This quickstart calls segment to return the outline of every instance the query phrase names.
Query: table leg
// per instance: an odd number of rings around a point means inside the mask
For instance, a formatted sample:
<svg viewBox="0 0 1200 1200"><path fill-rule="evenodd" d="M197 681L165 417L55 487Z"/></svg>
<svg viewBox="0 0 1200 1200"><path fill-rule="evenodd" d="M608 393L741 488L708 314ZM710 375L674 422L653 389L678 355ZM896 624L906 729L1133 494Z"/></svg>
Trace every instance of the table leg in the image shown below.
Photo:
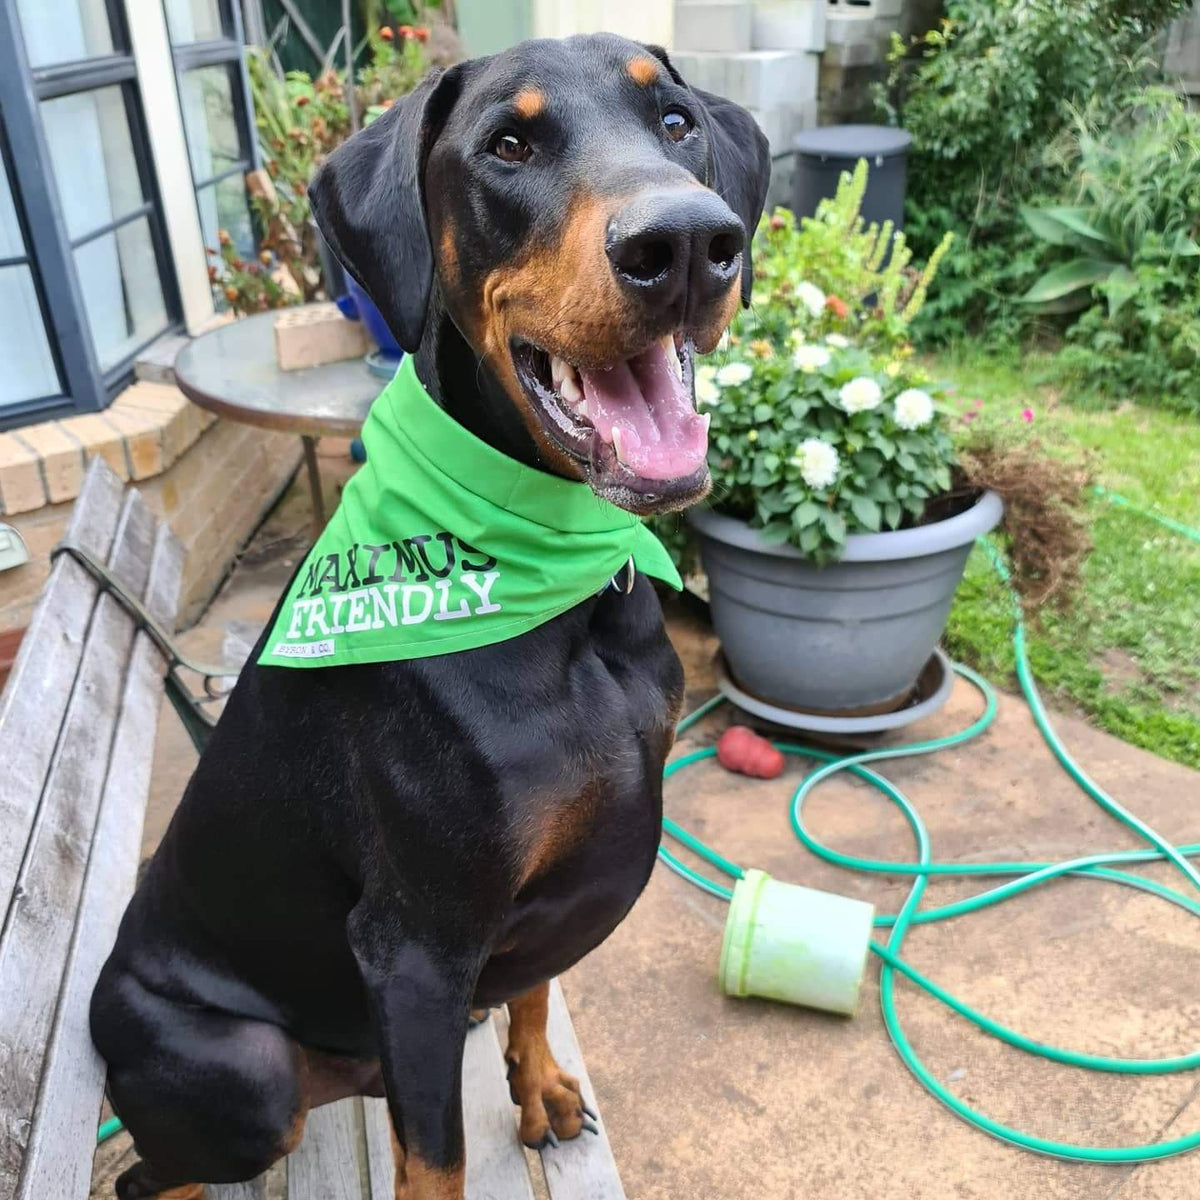
<svg viewBox="0 0 1200 1200"><path fill-rule="evenodd" d="M326 514L319 465L316 450L316 438L302 434L302 439L309 482L313 515L313 542L317 540L326 525Z"/></svg>

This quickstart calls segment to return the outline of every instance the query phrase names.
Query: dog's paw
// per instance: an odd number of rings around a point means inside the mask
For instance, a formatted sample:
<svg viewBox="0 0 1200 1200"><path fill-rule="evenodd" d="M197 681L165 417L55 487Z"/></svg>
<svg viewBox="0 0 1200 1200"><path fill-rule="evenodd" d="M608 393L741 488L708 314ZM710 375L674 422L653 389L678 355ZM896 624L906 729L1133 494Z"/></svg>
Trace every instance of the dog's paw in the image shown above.
<svg viewBox="0 0 1200 1200"><path fill-rule="evenodd" d="M571 1140L585 1130L597 1135L596 1116L583 1100L578 1080L554 1066L540 1073L523 1070L520 1063L509 1060L509 1083L513 1102L521 1107L520 1138L523 1144L532 1149L541 1149L548 1145L555 1146L562 1140Z"/></svg>

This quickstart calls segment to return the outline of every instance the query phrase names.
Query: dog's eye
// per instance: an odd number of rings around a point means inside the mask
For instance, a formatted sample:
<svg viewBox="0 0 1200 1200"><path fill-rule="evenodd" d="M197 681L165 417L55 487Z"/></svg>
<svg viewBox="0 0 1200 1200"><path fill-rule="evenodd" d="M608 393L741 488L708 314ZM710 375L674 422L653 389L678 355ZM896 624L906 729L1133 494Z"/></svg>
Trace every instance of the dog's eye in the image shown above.
<svg viewBox="0 0 1200 1200"><path fill-rule="evenodd" d="M694 129L694 123L689 115L681 109L669 109L662 115L662 123L669 137L676 142L683 140Z"/></svg>
<svg viewBox="0 0 1200 1200"><path fill-rule="evenodd" d="M532 152L528 143L517 134L510 132L502 132L493 139L491 148L494 155L506 163L520 163L526 161Z"/></svg>

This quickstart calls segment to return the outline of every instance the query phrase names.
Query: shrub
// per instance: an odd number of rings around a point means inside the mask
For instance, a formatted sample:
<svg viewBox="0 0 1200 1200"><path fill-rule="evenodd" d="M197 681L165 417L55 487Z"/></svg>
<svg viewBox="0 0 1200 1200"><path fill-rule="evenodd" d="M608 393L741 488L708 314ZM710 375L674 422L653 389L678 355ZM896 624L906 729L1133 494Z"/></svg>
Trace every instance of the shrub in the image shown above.
<svg viewBox="0 0 1200 1200"><path fill-rule="evenodd" d="M1037 266L1016 209L1020 203L1059 193L1062 168L1042 153L1071 121L1075 110L1091 102L1096 119L1104 122L1131 88L1156 76L1157 66L1147 48L1153 36L1189 5L1186 0L950 0L943 24L908 44L894 38L889 79L877 98L888 115L912 133L909 207L911 237L918 250L932 250L929 233L950 227L960 235L946 268L951 283L919 328L925 337L943 339L997 320L1005 334L1020 323L1011 299L1031 282Z"/></svg>
<svg viewBox="0 0 1200 1200"><path fill-rule="evenodd" d="M848 534L899 528L923 519L928 501L951 488L951 446L943 415L922 374L907 360L880 361L864 349L832 340L809 342L800 327L789 351L779 352L770 341L731 340L728 360L721 366L703 365L697 374L697 403L712 415L709 462L714 484L714 508L758 527L766 541L791 543L819 563L839 558Z"/></svg>
<svg viewBox="0 0 1200 1200"><path fill-rule="evenodd" d="M1067 334L1069 343L1054 368L1059 376L1102 391L1176 397L1175 404L1200 412L1200 113L1192 112L1172 91L1152 90L1132 97L1120 118L1101 129L1086 115L1080 115L1062 156L1072 172L1059 204L1024 209L1025 221L1058 260L1032 287L1024 299L1039 310L1085 312Z"/></svg>
<svg viewBox="0 0 1200 1200"><path fill-rule="evenodd" d="M761 222L754 243L754 284L751 311L739 319L739 330L747 339L770 337L781 349L798 327L814 335L832 332L851 337L865 345L887 348L907 344L909 326L924 304L929 287L952 238L945 235L922 270L915 269L905 235L894 231L891 222L866 224L860 213L869 173L866 161L860 159L852 173L843 173L834 197L821 202L815 214L798 222L790 211L780 208Z"/></svg>

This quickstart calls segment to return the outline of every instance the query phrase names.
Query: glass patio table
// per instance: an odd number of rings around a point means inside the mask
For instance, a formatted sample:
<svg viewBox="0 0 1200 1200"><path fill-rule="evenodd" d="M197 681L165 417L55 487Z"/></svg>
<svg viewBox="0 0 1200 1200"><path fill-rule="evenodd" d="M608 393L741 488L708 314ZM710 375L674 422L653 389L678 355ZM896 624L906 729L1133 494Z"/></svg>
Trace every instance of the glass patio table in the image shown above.
<svg viewBox="0 0 1200 1200"><path fill-rule="evenodd" d="M315 441L322 436L357 437L373 401L387 383L370 369L362 358L293 371L280 370L275 355L274 324L279 312L269 311L227 323L190 341L179 353L173 366L178 387L195 404L222 417L261 428L298 434L302 439L311 494L315 537L324 527L326 517Z"/></svg>

